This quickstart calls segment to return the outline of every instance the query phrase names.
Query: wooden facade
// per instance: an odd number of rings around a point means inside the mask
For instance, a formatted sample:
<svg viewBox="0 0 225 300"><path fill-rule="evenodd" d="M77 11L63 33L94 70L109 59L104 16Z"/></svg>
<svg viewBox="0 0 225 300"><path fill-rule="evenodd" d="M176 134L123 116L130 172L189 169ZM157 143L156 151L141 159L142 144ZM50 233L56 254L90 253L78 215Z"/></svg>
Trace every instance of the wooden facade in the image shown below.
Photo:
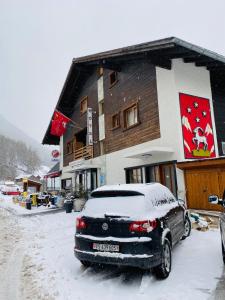
<svg viewBox="0 0 225 300"><path fill-rule="evenodd" d="M99 132L98 123L98 110L97 87L97 81L98 79L97 68L92 69L88 68L86 71L86 81L83 81L82 88L79 87L80 92L79 92L78 96L73 99L73 112L71 118L78 126L70 125L64 136L63 142L64 154L63 160L64 166L67 166L70 162L76 159L75 151L79 151L86 146L86 133L85 131L87 127L87 112L82 113L81 108L81 103L86 96L87 98L87 105L92 108L95 113L93 115L93 140L97 142L99 138L98 136ZM94 143L93 148L93 156L95 157L99 156L99 147L98 143ZM72 143L72 150L69 154L66 150L68 143Z"/></svg>
<svg viewBox="0 0 225 300"><path fill-rule="evenodd" d="M105 114L106 138L105 141L106 153L110 153L116 151L158 138L160 137L159 119L156 84L156 75L155 66L147 61L136 61L121 65L121 72L118 72L118 81L110 88L110 70L104 70L104 90L105 98L104 102ZM125 128L125 120L124 111L136 103L138 108L138 123L130 128ZM119 125L117 128L113 128L112 115L119 114Z"/></svg>
<svg viewBox="0 0 225 300"><path fill-rule="evenodd" d="M152 140L160 137L159 116L158 109L155 66L146 60L144 61L134 61L121 65L120 72L116 72L116 81L111 85L111 78L112 70L108 69L104 69L103 73L104 97L105 130L104 151L106 154ZM72 119L79 126L75 127L70 125L64 136L63 142L64 154L64 166L67 166L70 162L82 157L76 157L76 153L80 152L83 147L86 152L85 132L87 124L87 114L81 111L81 102L87 97L87 105L93 109L93 143L92 155L87 158L96 157L100 155L99 128L98 120L99 112L97 89L97 82L99 77L98 68L94 68L88 75L86 80L83 84L79 94L74 100L74 105ZM137 104L138 114L138 123L130 128L125 128L125 120L124 111L134 104ZM112 119L117 113L119 120L119 124L114 129ZM71 145L71 151L67 150L69 142ZM83 133L83 137L78 137Z"/></svg>

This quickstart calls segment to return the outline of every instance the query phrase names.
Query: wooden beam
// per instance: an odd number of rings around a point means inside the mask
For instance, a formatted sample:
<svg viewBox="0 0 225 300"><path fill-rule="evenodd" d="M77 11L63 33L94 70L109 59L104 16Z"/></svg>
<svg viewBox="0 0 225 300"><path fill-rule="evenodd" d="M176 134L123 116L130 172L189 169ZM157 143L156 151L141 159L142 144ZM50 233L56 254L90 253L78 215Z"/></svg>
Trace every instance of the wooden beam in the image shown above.
<svg viewBox="0 0 225 300"><path fill-rule="evenodd" d="M172 65L171 60L166 58L153 56L149 56L149 61L150 59L151 63L162 68L170 70L172 69Z"/></svg>
<svg viewBox="0 0 225 300"><path fill-rule="evenodd" d="M108 60L103 59L105 60L101 61L99 65L104 68L107 69L112 70L117 72L121 72L121 65L112 61Z"/></svg>
<svg viewBox="0 0 225 300"><path fill-rule="evenodd" d="M212 71L225 71L225 64L223 67L222 65L220 66L215 67L217 66L207 66L207 70Z"/></svg>
<svg viewBox="0 0 225 300"><path fill-rule="evenodd" d="M200 54L194 54L193 56L193 54L189 56L185 56L183 59L185 63L192 63L196 61L197 60L202 57Z"/></svg>
<svg viewBox="0 0 225 300"><path fill-rule="evenodd" d="M206 62L198 62L194 63L196 64L196 66L200 67L204 66L208 67L212 66L213 67L218 67L223 66L223 64L219 62L207 61L209 62L204 61Z"/></svg>
<svg viewBox="0 0 225 300"><path fill-rule="evenodd" d="M225 167L225 159L221 157L222 158L210 159L199 160L193 161L183 162L177 163L177 167L180 169L184 170L189 169L209 168L216 168Z"/></svg>

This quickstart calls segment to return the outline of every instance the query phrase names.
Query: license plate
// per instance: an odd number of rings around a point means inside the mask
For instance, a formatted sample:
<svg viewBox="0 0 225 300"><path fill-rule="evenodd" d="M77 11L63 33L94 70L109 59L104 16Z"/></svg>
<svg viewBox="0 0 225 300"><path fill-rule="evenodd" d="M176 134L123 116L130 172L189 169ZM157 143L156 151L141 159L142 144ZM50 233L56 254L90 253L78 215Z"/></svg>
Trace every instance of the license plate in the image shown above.
<svg viewBox="0 0 225 300"><path fill-rule="evenodd" d="M119 252L119 245L104 244L94 243L93 244L93 249L96 250L106 252Z"/></svg>

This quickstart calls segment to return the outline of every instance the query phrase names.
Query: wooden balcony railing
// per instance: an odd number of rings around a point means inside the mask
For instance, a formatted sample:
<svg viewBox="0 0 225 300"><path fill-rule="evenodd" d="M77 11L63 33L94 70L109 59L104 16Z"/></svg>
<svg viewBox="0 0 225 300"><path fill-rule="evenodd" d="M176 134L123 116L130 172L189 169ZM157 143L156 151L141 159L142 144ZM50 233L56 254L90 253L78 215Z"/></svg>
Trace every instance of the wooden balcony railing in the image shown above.
<svg viewBox="0 0 225 300"><path fill-rule="evenodd" d="M73 153L74 157L74 160L82 159L83 158L87 160L88 159L94 158L93 157L93 146L87 146L80 148L74 151L76 152Z"/></svg>

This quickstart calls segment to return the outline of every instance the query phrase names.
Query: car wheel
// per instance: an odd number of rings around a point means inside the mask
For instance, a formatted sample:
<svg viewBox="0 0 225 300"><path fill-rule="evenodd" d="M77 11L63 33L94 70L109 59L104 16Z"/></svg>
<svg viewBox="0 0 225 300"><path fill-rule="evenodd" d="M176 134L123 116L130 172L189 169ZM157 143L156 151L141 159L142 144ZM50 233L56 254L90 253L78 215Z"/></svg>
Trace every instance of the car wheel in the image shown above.
<svg viewBox="0 0 225 300"><path fill-rule="evenodd" d="M92 264L88 261L80 260L82 261L80 261L83 266L86 267L90 267L91 265Z"/></svg>
<svg viewBox="0 0 225 300"><path fill-rule="evenodd" d="M164 279L168 277L170 273L171 269L172 258L171 255L171 246L170 242L166 237L163 244L162 262L159 266L155 267L154 270L156 277L160 279Z"/></svg>
<svg viewBox="0 0 225 300"><path fill-rule="evenodd" d="M183 240L189 236L191 232L191 222L189 218L189 217L186 216L185 218L184 229L184 235L182 236L182 240Z"/></svg>
<svg viewBox="0 0 225 300"><path fill-rule="evenodd" d="M221 241L222 247L222 251L223 261L225 265L225 251L222 239Z"/></svg>

